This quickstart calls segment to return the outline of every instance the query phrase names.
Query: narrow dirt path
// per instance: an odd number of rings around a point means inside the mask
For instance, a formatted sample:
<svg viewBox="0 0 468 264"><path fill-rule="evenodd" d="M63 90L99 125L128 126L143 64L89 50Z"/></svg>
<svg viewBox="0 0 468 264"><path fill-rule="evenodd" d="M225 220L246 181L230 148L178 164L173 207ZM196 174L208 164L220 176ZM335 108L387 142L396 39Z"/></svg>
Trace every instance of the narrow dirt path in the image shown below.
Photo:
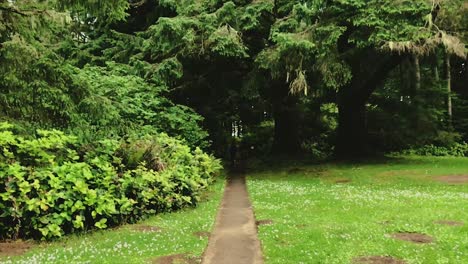
<svg viewBox="0 0 468 264"><path fill-rule="evenodd" d="M260 243L257 236L257 231L255 219L245 183L245 176L242 174L232 174L228 180L224 195L217 217L214 230L210 237L208 246L203 257L202 264L262 264L263 262Z"/></svg>

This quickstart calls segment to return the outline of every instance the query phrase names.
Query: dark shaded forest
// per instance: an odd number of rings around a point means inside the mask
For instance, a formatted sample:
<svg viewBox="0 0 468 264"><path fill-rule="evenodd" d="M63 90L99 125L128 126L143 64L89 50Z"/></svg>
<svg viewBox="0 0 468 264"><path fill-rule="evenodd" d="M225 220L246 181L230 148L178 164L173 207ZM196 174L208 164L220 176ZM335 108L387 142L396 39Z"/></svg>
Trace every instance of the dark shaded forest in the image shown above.
<svg viewBox="0 0 468 264"><path fill-rule="evenodd" d="M438 156L468 156L468 3L464 0L368 1L360 0L253 0L114 0L108 1L72 0L0 0L0 176L3 180L0 189L8 203L2 204L0 209L8 210L4 237L53 237L89 226L100 228L137 220L143 215L180 208L198 201L200 192L220 169L220 161L213 157L229 159L230 149L235 143L242 155L259 159L276 156L303 157L315 161L331 159L355 159L394 152ZM70 214L52 216L51 210L65 199L87 196L86 205L66 204ZM54 176L70 189L67 195L43 193L38 186L44 184L57 191L61 189ZM158 196L151 191L163 189L165 193ZM99 196L97 189L112 196ZM31 221L24 224L23 212ZM13 201L6 197L23 197Z"/></svg>
<svg viewBox="0 0 468 264"><path fill-rule="evenodd" d="M468 15L465 1L231 1L123 1L4 1L0 4L1 78L1 118L16 124L26 133L33 133L38 128L55 128L75 134L84 142L92 142L104 138L117 138L154 131L166 133L184 140L191 146L200 146L215 153L220 157L226 157L234 136L242 138L242 144L257 156L276 154L307 154L320 159L330 157L347 158L392 151L413 150L441 154L458 150L466 154L468 117L466 84L468 80L466 50Z"/></svg>

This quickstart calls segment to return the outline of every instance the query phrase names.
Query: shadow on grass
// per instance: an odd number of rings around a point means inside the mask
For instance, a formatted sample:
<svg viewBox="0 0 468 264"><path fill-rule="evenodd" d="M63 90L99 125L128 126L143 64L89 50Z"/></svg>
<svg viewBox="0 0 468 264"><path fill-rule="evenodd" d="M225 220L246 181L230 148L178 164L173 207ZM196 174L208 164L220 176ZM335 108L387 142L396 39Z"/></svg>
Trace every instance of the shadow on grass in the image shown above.
<svg viewBox="0 0 468 264"><path fill-rule="evenodd" d="M323 171L331 167L340 169L353 167L364 166L389 165L415 165L427 163L427 158L425 157L375 155L375 156L351 160L337 160L333 159L321 160L314 159L310 157L304 156L289 157L283 156L272 156L262 159L250 159L245 161L245 167L243 167L243 172L254 173L266 173L274 171L276 172L281 171L295 174L299 173L317 171Z"/></svg>

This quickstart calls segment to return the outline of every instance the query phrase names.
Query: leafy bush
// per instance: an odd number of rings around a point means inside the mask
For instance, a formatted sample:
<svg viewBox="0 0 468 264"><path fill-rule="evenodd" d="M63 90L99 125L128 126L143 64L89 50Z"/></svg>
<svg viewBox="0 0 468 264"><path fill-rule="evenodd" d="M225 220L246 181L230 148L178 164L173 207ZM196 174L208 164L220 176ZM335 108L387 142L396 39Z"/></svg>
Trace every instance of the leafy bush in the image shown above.
<svg viewBox="0 0 468 264"><path fill-rule="evenodd" d="M162 134L142 139L130 139L123 143L116 140L103 140L93 145L79 146L76 138L55 130L51 131L37 130L37 138L25 138L14 133L10 124L0 122L0 213L0 239L26 237L51 239L68 233L96 228L101 229L127 222L133 222L147 215L197 204L201 192L212 180L221 167L219 161L197 149L193 151L178 140Z"/></svg>
<svg viewBox="0 0 468 264"><path fill-rule="evenodd" d="M459 142L462 142L462 138L461 134L457 132L447 131L437 131L436 135L432 138L432 142L431 143L436 146L447 147L456 147Z"/></svg>
<svg viewBox="0 0 468 264"><path fill-rule="evenodd" d="M432 156L446 156L467 157L468 155L468 143L464 142L462 143L454 143L452 146L448 147L429 145L418 148L411 149L403 151L403 154L415 155Z"/></svg>
<svg viewBox="0 0 468 264"><path fill-rule="evenodd" d="M306 141L301 144L301 147L303 151L313 159L316 160L325 160L329 158L333 155L333 152L334 148L329 143L328 145L329 140L326 136L322 136L322 140L314 141Z"/></svg>

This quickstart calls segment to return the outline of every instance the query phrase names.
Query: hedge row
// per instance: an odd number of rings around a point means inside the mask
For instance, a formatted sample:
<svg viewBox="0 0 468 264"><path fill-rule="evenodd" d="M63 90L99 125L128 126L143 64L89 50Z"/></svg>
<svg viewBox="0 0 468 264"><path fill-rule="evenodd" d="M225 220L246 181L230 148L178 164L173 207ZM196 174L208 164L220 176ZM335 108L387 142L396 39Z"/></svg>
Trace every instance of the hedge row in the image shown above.
<svg viewBox="0 0 468 264"><path fill-rule="evenodd" d="M102 229L128 222L133 222L148 215L196 204L200 197L200 193L212 180L221 167L219 161L197 149L193 151L178 140L171 138L164 134L145 138L122 141L108 140L101 141L93 145L79 146L75 137L67 135L59 131L50 131L38 130L36 138L25 138L14 133L11 124L0 122L0 239L33 238L51 239L69 233L97 228Z"/></svg>

